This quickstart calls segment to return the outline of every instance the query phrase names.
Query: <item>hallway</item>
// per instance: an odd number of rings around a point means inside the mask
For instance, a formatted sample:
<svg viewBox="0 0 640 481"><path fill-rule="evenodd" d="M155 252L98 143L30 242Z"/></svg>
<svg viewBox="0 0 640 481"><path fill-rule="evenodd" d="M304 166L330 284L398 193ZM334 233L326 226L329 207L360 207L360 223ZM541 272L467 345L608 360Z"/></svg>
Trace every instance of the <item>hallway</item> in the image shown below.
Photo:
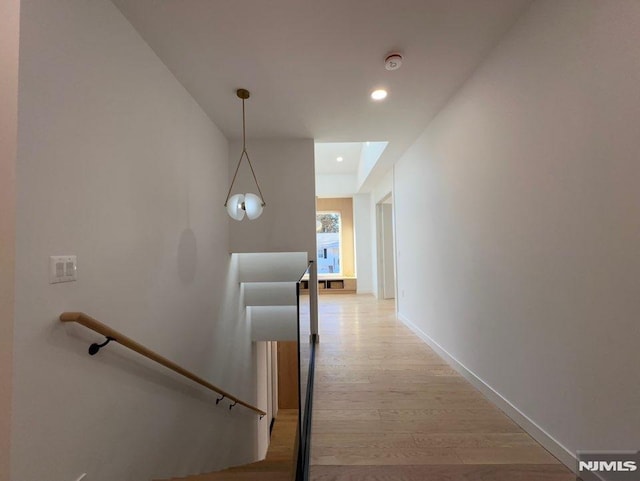
<svg viewBox="0 0 640 481"><path fill-rule="evenodd" d="M396 318L394 301L379 301L372 296L324 295L319 298L320 316L320 343L317 350L311 457L311 481L418 481L441 480L570 481L575 479L573 474L482 395Z"/></svg>

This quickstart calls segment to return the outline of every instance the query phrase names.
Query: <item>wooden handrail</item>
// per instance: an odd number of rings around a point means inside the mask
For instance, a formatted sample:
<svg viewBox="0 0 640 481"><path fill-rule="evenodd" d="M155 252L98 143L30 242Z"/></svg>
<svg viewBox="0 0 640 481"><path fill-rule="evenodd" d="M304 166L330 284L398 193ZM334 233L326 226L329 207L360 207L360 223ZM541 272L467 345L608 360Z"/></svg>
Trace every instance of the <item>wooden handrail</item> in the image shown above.
<svg viewBox="0 0 640 481"><path fill-rule="evenodd" d="M75 322L96 332L103 335L109 339L122 345L158 363L212 391L213 391L234 402L230 407L236 404L241 405L257 413L262 417L267 413L252 405L245 402L194 374L184 368L151 350L117 331L84 313L78 312L65 312L60 315L60 322Z"/></svg>

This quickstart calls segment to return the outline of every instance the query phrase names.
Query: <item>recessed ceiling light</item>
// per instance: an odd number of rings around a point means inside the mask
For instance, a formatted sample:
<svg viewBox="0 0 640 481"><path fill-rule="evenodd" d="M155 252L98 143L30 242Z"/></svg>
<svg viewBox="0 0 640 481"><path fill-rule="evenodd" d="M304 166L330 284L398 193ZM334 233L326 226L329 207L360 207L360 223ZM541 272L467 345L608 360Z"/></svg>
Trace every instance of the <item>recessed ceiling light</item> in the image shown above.
<svg viewBox="0 0 640 481"><path fill-rule="evenodd" d="M387 91L383 89L376 89L378 90L374 90L371 94L371 98L374 100L382 100L386 98L387 96Z"/></svg>
<svg viewBox="0 0 640 481"><path fill-rule="evenodd" d="M338 162L342 162L343 161L343 157L340 156L336 158L337 163Z"/></svg>

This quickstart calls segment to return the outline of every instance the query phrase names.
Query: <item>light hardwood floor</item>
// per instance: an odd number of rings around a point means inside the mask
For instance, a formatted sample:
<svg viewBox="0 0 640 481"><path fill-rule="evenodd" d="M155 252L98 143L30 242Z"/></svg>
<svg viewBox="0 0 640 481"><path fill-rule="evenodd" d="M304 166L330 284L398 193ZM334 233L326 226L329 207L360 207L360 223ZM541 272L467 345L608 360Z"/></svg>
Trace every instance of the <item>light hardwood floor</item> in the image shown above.
<svg viewBox="0 0 640 481"><path fill-rule="evenodd" d="M421 340L396 319L394 301L378 301L372 296L340 295L322 295L320 299L320 343L317 349L311 456L311 481L426 481L435 480L458 481L574 481L575 476L449 366Z"/></svg>

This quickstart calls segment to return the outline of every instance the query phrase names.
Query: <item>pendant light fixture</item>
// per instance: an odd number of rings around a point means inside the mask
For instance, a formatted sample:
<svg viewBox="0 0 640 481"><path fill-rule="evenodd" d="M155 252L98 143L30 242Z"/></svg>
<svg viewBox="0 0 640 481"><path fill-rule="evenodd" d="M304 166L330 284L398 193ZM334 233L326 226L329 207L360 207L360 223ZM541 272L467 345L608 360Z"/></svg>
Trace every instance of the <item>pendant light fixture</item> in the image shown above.
<svg viewBox="0 0 640 481"><path fill-rule="evenodd" d="M257 219L262 214L265 202L246 148L245 100L250 97L250 92L245 89L238 89L236 94L242 101L242 133L243 145L241 154L224 204L230 217L239 221L243 219L245 214L249 220ZM251 193L239 194L230 195L237 176L243 157L245 157L248 163L258 190L259 195Z"/></svg>

